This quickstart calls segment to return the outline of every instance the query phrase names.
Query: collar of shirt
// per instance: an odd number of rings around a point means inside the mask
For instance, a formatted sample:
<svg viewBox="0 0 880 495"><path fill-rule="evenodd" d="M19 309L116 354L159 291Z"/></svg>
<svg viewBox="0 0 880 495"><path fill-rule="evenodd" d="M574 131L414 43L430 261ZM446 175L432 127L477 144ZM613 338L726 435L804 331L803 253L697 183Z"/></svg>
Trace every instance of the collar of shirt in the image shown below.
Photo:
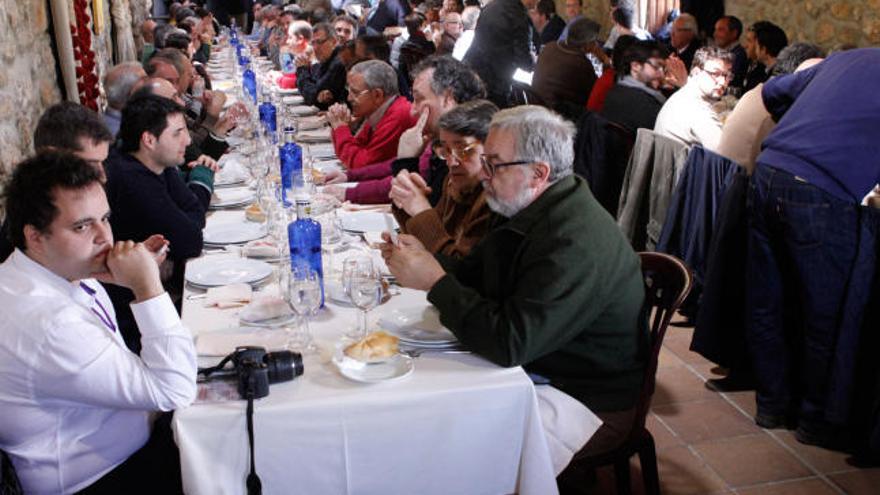
<svg viewBox="0 0 880 495"><path fill-rule="evenodd" d="M366 119L364 127L374 128L384 116L388 109L398 97L394 96L389 98Z"/></svg>
<svg viewBox="0 0 880 495"><path fill-rule="evenodd" d="M71 282L61 277L42 265L32 259L19 249L16 249L8 260L15 265L22 271L28 273L31 277L44 283L48 291L59 292L72 298L79 302L83 302L89 300L82 290L79 285L79 281Z"/></svg>

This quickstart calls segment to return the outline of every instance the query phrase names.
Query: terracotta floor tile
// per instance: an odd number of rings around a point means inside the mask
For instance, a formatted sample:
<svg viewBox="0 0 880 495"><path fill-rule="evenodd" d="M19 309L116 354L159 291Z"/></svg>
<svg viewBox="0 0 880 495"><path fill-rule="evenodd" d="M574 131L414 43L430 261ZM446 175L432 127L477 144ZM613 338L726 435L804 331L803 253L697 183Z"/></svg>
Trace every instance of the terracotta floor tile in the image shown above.
<svg viewBox="0 0 880 495"><path fill-rule="evenodd" d="M655 407L668 404L715 398L716 394L703 386L703 381L685 366L657 368L657 383L652 403Z"/></svg>
<svg viewBox="0 0 880 495"><path fill-rule="evenodd" d="M669 495L700 495L729 492L725 484L700 458L696 456L686 447L676 447L663 450L658 455L659 474L662 493Z"/></svg>
<svg viewBox="0 0 880 495"><path fill-rule="evenodd" d="M802 444L795 439L794 432L785 430L774 430L771 434L780 439L806 461L811 466L818 471L824 474L835 472L848 471L856 470L856 468L846 463L849 454L839 452L808 445ZM880 493L880 486L878 486L878 493Z"/></svg>
<svg viewBox="0 0 880 495"><path fill-rule="evenodd" d="M745 489L737 489L738 495L836 495L838 492L823 480L818 478L809 478L809 479L790 481L761 485Z"/></svg>
<svg viewBox="0 0 880 495"><path fill-rule="evenodd" d="M721 378L721 375L716 375L710 371L718 366L717 365L707 360L699 361L693 360L688 363L701 378L703 380L714 378Z"/></svg>
<svg viewBox="0 0 880 495"><path fill-rule="evenodd" d="M877 495L880 491L880 468L873 468L869 469L863 469L851 472L829 475L829 478L843 489L848 495Z"/></svg>
<svg viewBox="0 0 880 495"><path fill-rule="evenodd" d="M649 413L646 420L646 426L651 433L655 441L655 447L658 452L664 449L683 445L682 440L675 435L669 428L662 424L655 414Z"/></svg>
<svg viewBox="0 0 880 495"><path fill-rule="evenodd" d="M695 363L708 362L705 358L689 349L690 343L690 336L671 338L668 336L664 341L663 346L675 353L680 358L687 363ZM674 329L677 330L684 330L682 329Z"/></svg>
<svg viewBox="0 0 880 495"><path fill-rule="evenodd" d="M750 418L754 418L756 411L755 391L744 391L740 392L730 392L723 394L737 404L740 407L748 414Z"/></svg>
<svg viewBox="0 0 880 495"><path fill-rule="evenodd" d="M677 355L670 350L663 346L661 349L658 359L658 368L669 367L682 366L684 363Z"/></svg>
<svg viewBox="0 0 880 495"><path fill-rule="evenodd" d="M673 404L655 407L654 412L686 443L745 435L762 431L732 406L719 397L707 400L696 402Z"/></svg>
<svg viewBox="0 0 880 495"><path fill-rule="evenodd" d="M692 446L703 458L730 486L737 487L811 476L812 472L768 435L764 433L754 435L704 442Z"/></svg>

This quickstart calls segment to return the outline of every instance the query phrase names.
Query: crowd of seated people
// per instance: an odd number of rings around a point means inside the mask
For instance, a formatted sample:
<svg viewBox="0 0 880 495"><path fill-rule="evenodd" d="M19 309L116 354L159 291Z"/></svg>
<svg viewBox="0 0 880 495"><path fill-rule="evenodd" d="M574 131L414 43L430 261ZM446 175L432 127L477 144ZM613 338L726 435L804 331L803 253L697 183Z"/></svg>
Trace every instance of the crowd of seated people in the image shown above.
<svg viewBox="0 0 880 495"><path fill-rule="evenodd" d="M230 150L226 139L246 109L215 90L205 68L223 23L234 15L250 41L326 119L343 170L326 174L324 192L351 203L390 203L403 234L383 245L383 256L400 285L425 291L446 324L465 346L501 366L521 366L550 385L538 387L540 406L560 413L550 428L567 441L550 447L558 474L578 451L596 454L618 447L630 431L646 361L647 335L642 306L645 292L637 255L586 180L573 174L575 135L584 116L599 116L634 139L640 129L727 157L750 174L744 327L757 395L756 423L768 429L795 425L800 442L851 449L847 418L829 412L852 376L839 371L841 352L852 359L860 339L858 325L840 321L840 313L866 311L867 302L852 301L853 287L869 292L855 267L863 259L865 219L859 205L880 180L877 161L880 106L870 90L880 68L878 49L857 49L829 55L814 45L789 42L783 29L765 20L747 25L730 14L716 19L710 39L702 41L695 16L683 12L664 26L669 42L636 24L633 0L610 0L611 33L602 40L600 23L585 17L579 0L566 0L564 17L546 0L428 1L385 0L374 5L352 2L307 2L297 6L255 1L253 13L215 12L189 1L174 5L169 22L144 21L141 61L117 64L104 74L106 107L101 115L73 103L58 104L45 111L34 134L36 154L16 166L5 192L0 289L5 316L0 321L0 403L18 419L0 429L0 447L10 455L27 491L123 491L133 479L148 486L169 480L153 471L177 464L166 419L151 426L148 413L186 406L193 400L196 367L192 340L178 317L184 263L202 252L202 233L219 159ZM605 422L589 441L570 429L588 408ZM58 387L56 376L83 372L75 387ZM530 84L513 79L518 70L534 74ZM47 316L24 326L30 310ZM52 418L75 417L63 430Z"/></svg>

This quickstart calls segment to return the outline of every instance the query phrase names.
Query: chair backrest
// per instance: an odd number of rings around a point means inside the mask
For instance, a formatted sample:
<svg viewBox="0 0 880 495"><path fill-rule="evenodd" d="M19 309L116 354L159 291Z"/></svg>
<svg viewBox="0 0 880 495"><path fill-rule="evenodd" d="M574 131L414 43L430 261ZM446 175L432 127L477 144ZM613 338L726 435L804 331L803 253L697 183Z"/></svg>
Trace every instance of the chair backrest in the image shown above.
<svg viewBox="0 0 880 495"><path fill-rule="evenodd" d="M640 434L650 407L652 396L654 392L659 355L665 334L674 313L681 305L691 290L693 283L693 278L689 269L681 260L668 254L653 252L639 252L645 282L646 292L643 310L649 319L650 339L650 355L646 366L633 429L631 435Z"/></svg>
<svg viewBox="0 0 880 495"><path fill-rule="evenodd" d="M0 450L0 495L21 495L23 492L11 461L5 451Z"/></svg>

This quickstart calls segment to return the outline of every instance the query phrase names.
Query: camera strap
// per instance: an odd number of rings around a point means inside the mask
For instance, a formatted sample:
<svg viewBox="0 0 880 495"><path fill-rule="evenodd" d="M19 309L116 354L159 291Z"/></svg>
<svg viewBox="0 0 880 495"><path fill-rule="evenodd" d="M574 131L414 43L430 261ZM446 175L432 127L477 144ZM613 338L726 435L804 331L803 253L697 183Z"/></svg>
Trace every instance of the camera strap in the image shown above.
<svg viewBox="0 0 880 495"><path fill-rule="evenodd" d="M247 477L246 482L247 491L248 495L262 495L261 481L255 470L255 453L254 440L253 417L253 405L254 401L253 394L249 393L247 399L247 405L246 416L250 453L250 472Z"/></svg>

